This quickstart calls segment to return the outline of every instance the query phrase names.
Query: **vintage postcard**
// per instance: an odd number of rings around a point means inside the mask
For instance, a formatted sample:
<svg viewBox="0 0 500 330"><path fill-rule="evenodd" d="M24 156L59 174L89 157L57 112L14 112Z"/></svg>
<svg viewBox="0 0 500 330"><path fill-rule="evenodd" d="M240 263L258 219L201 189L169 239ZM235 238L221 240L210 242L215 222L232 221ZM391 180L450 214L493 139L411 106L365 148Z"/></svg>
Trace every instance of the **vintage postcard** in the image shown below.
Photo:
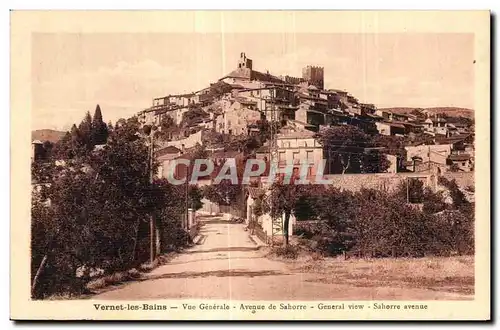
<svg viewBox="0 0 500 330"><path fill-rule="evenodd" d="M11 11L11 319L20 320L490 320L490 13L486 11L112 11Z"/></svg>

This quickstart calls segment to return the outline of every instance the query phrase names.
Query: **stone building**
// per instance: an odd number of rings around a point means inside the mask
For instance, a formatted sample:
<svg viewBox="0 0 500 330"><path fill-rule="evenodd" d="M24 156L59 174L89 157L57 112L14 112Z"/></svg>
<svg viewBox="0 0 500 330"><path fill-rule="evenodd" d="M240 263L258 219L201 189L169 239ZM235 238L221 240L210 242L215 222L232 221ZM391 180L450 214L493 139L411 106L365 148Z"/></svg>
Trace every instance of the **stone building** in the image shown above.
<svg viewBox="0 0 500 330"><path fill-rule="evenodd" d="M303 67L302 75L303 79L313 85L320 89L324 89L324 67L312 66L309 65L304 68Z"/></svg>

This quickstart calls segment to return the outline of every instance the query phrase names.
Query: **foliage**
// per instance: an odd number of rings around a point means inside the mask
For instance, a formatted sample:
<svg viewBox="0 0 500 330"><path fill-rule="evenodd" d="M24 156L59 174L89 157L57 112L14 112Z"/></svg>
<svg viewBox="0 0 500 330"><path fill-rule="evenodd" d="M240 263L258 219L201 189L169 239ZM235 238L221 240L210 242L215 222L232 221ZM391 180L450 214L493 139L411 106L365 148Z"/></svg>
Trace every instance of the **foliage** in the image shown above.
<svg viewBox="0 0 500 330"><path fill-rule="evenodd" d="M244 202L244 190L242 184L242 180L244 172L246 158L242 157L236 157L235 162L235 167L229 167L231 168L224 167L225 162L221 162L220 164L215 164L215 168L213 172L213 177L215 178L231 172L229 171L236 171L237 182L233 183L230 179L224 179L219 182L213 182L212 185L204 187L203 192L203 196L209 200L220 205L237 205L237 207L243 208ZM227 172L222 173L223 170Z"/></svg>
<svg viewBox="0 0 500 330"><path fill-rule="evenodd" d="M176 129L178 128L174 120L170 115L166 114L161 116L160 124L159 125L159 129L156 134L159 139L166 140L169 138L171 132Z"/></svg>
<svg viewBox="0 0 500 330"><path fill-rule="evenodd" d="M468 200L464 193L460 189L455 179L451 180L451 181L443 177L439 177L438 183L444 186L449 190L453 203L453 208L461 212L467 216L473 218L474 216L474 205L470 202Z"/></svg>
<svg viewBox="0 0 500 330"><path fill-rule="evenodd" d="M424 114L424 109L418 108L411 111L410 114L417 116L417 119L421 121L424 121L427 117L425 113Z"/></svg>
<svg viewBox="0 0 500 330"><path fill-rule="evenodd" d="M354 195L348 191L343 191L334 187L329 187L325 192L321 194L318 201L316 210L319 219L323 219L323 233L320 237L320 248L334 254L352 247L353 241L353 227L355 207Z"/></svg>
<svg viewBox="0 0 500 330"><path fill-rule="evenodd" d="M366 148L373 148L377 146L373 140L373 137L357 127L350 125L343 125L331 127L323 131L320 135L320 141L328 158L327 170L329 174L340 173L374 173L387 171L389 164L385 155L376 150L371 150L368 153Z"/></svg>
<svg viewBox="0 0 500 330"><path fill-rule="evenodd" d="M308 195L298 197L297 188L280 188L289 190L287 196L291 199L277 200L289 209L294 200L305 199L311 200L318 223L311 226L299 226L302 236L309 238L316 242L315 249L327 254L337 254L349 251L361 256L384 257L418 257L429 255L469 254L474 252L474 223L473 208L453 182L447 183L451 188L451 195L454 201L453 207L449 209L444 201L444 194L421 188L422 184L419 180L409 181L410 195L410 202L423 202L422 210L407 201L407 183L403 181L393 193L372 189L363 189L355 193L331 187L322 191L316 190L302 190L302 194Z"/></svg>
<svg viewBox="0 0 500 330"><path fill-rule="evenodd" d="M189 207L196 211L202 208L203 204L201 201L203 197L203 195L201 189L196 185L190 185L189 188L188 193L189 203Z"/></svg>
<svg viewBox="0 0 500 330"><path fill-rule="evenodd" d="M423 202L423 212L429 214L434 214L442 211L446 209L447 205L444 201L444 197L442 193L443 192L433 192L430 188L426 188L424 191Z"/></svg>
<svg viewBox="0 0 500 330"><path fill-rule="evenodd" d="M407 178L407 180L401 180L398 186L395 194L399 198L409 203L424 203L424 183L417 178Z"/></svg>
<svg viewBox="0 0 500 330"><path fill-rule="evenodd" d="M254 214L257 218L261 216L267 212L268 211L266 201L265 203L264 196L260 196L254 201L253 208L253 212Z"/></svg>
<svg viewBox="0 0 500 330"><path fill-rule="evenodd" d="M236 136L231 136L230 140L226 148L229 150L236 150L244 153L245 154L250 154L257 149L262 145L259 138L253 136L243 135Z"/></svg>
<svg viewBox="0 0 500 330"><path fill-rule="evenodd" d="M136 135L139 128L138 118L131 118L114 129L104 149L82 155L75 153L72 159L51 177L50 184L42 198L33 200L32 225L32 273L40 266L43 256L47 256L47 265L43 268L34 293L34 297L42 298L55 293L69 292L77 294L82 292L90 276L87 272L80 278L75 277L77 270L83 267L103 269L106 274L131 268L144 261L148 255L149 216L154 216L163 232L171 230L170 234L177 235L176 240L168 243L180 246L185 238L180 227L182 197L177 188L164 181L150 182L150 169L148 148L144 140ZM190 193L193 201L199 201L199 193L194 190ZM78 141L70 141L70 148L74 147ZM156 171L157 165L154 161L151 170ZM74 134L71 138L80 139L79 134ZM163 245L167 245L163 234ZM192 203L196 208L200 204ZM50 204L44 202L50 199Z"/></svg>
<svg viewBox="0 0 500 330"><path fill-rule="evenodd" d="M227 205L238 204L241 202L242 194L242 188L240 184L234 184L228 179L223 179L220 183L211 185L204 187L203 192L203 196L212 202L221 205Z"/></svg>
<svg viewBox="0 0 500 330"><path fill-rule="evenodd" d="M108 126L104 123L100 107L101 106L97 105L95 111L92 121L91 131L90 136L91 134L91 140L92 146L105 144L107 142L108 134Z"/></svg>
<svg viewBox="0 0 500 330"><path fill-rule="evenodd" d="M271 218L280 218L284 216L283 226L284 240L285 245L288 245L289 237L289 231L288 233L290 216L294 215L300 219L305 219L315 217L316 210L314 206L316 199L322 189L322 186L312 185L297 185L293 183L299 178L293 176L289 184L283 182L283 178L279 178L276 182L273 183L268 201Z"/></svg>
<svg viewBox="0 0 500 330"><path fill-rule="evenodd" d="M287 259L297 259L297 258L299 254L298 248L290 245L285 245L287 246L282 246L274 248L272 252L273 253L278 257L281 257Z"/></svg>
<svg viewBox="0 0 500 330"><path fill-rule="evenodd" d="M63 138L54 145L52 154L52 158L56 160L66 160L75 158L88 156L93 150L95 145L106 144L109 134L108 126L104 123L101 110L99 105L96 106L93 120L89 112L87 112L84 118L78 126L74 124L69 132L66 133Z"/></svg>
<svg viewBox="0 0 500 330"><path fill-rule="evenodd" d="M283 125L279 122L270 122L267 120L261 120L257 122L257 123L260 133L258 137L259 143L260 145L264 145L264 143L268 141L271 137L271 132L278 132L278 131L282 126Z"/></svg>
<svg viewBox="0 0 500 330"><path fill-rule="evenodd" d="M406 160L407 154L405 147L405 138L403 137L387 135L376 135L373 139L373 144L377 147L381 147L386 148L382 151L387 154L393 155L398 157L398 169L403 169L402 161Z"/></svg>
<svg viewBox="0 0 500 330"><path fill-rule="evenodd" d="M180 124L181 127L188 127L192 126L201 122L203 118L208 118L209 114L202 109L201 107L196 106L188 108L188 111L183 114L183 117Z"/></svg>

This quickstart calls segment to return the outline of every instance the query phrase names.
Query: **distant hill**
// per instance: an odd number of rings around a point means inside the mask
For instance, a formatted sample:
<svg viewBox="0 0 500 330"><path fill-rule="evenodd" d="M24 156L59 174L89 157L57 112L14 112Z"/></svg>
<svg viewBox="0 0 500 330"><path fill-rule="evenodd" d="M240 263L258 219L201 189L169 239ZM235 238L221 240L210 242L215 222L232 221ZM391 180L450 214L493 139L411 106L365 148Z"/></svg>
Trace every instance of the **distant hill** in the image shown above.
<svg viewBox="0 0 500 330"><path fill-rule="evenodd" d="M379 110L384 110L391 111L395 113L405 113L403 114L409 113L416 109L424 109L433 113L443 113L449 116L454 116L458 117L460 116L470 118L474 118L474 112L472 109L456 107L439 107L423 108L401 107L392 107L390 108L382 108Z"/></svg>
<svg viewBox="0 0 500 330"><path fill-rule="evenodd" d="M36 130L32 131L32 141L35 140L39 140L43 142L45 141L49 141L54 143L60 140L66 133L66 132L48 129L39 129L41 130Z"/></svg>

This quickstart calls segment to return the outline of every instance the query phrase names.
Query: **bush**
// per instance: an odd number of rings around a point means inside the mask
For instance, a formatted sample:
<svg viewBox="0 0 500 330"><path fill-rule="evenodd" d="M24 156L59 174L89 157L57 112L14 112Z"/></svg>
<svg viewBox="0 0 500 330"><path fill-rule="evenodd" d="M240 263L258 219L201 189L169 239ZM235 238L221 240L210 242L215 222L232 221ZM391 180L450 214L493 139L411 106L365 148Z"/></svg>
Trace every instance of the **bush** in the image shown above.
<svg viewBox="0 0 500 330"><path fill-rule="evenodd" d="M140 129L138 119L134 117L116 127L103 150L93 152L82 149L68 160L61 170L52 173L48 187L32 200L31 275L34 298L44 298L56 294L78 295L83 292L91 277L89 273L78 276L77 270L99 268L111 276L107 281L116 282L128 280L127 270L149 259L149 218L155 215L165 245L172 250L186 245L190 238L180 227L180 220L184 212L182 187L172 186L165 179L150 183L149 172L158 168L156 162L150 168L147 145L135 135ZM69 150L80 145L74 145L80 136L75 126L69 139L64 140ZM199 207L200 192L193 188L190 195L193 207Z"/></svg>
<svg viewBox="0 0 500 330"><path fill-rule="evenodd" d="M288 246L283 246L277 247L273 249L273 253L277 255L275 256L281 257L287 259L295 259L298 257L299 253L298 248L294 246L290 245L286 245Z"/></svg>
<svg viewBox="0 0 500 330"><path fill-rule="evenodd" d="M362 256L375 257L420 257L431 255L471 254L474 250L474 218L473 205L468 202L455 185L450 184L454 206L447 206L441 193L435 193L427 189L419 193L421 185L415 181L411 184L416 187L415 199L423 202L423 211L407 201L407 186L401 183L400 189L393 193L372 189L363 189L355 194L334 188L330 188L318 199L316 211L320 222L312 227L297 223L294 233L304 239L309 239L316 242L313 250L330 255L336 255L349 252Z"/></svg>

